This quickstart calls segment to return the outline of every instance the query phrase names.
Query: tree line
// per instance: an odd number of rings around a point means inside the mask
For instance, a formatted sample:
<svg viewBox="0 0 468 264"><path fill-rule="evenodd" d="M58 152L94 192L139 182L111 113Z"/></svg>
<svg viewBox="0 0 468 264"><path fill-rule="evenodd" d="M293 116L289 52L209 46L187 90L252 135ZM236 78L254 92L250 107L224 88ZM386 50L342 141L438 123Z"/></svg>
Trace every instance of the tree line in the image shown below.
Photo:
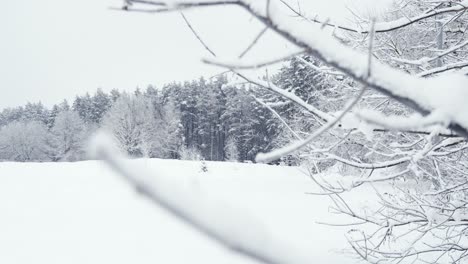
<svg viewBox="0 0 468 264"><path fill-rule="evenodd" d="M230 85L227 77L225 75L209 80L203 78L182 83L170 83L161 88L150 86L143 90L138 88L132 93L122 92L115 89L107 93L98 88L95 93L76 96L73 102L63 101L48 108L41 103L28 103L23 106L3 109L0 113L0 159L12 161L76 161L86 159L85 148L88 136L98 129L104 129L113 134L121 149L133 157L192 159L245 161L254 160L256 153L269 151L282 144L283 128L271 111L259 102L256 96L276 101L275 97L260 90L254 90L248 85ZM289 66L283 68L276 78L279 82L287 83L296 81L290 75L301 75L294 68L297 62L291 62ZM280 109L293 119L294 106L285 104ZM300 87L295 90L305 90Z"/></svg>

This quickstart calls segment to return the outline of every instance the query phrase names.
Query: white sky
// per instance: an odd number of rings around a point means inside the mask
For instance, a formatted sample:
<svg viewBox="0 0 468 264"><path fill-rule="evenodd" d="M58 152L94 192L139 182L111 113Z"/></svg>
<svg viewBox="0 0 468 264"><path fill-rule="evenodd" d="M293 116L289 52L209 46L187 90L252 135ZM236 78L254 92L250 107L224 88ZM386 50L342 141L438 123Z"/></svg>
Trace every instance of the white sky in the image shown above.
<svg viewBox="0 0 468 264"><path fill-rule="evenodd" d="M123 1L113 0L16 0L3 2L0 12L0 108L40 101L49 106L65 98L72 100L76 94L92 93L100 86L105 92L115 88L122 90L133 90L138 86L145 89L148 84L160 86L168 82L189 80L204 76L208 77L222 70L202 64L199 58L209 55L193 36L178 13L152 15L137 13L127 13L109 10L109 6L120 6ZM239 8L232 7L191 11L186 14L196 29L216 52L223 56L236 56L243 50L262 28L260 24ZM283 52L288 46L270 32L252 52L262 57ZM344 0L327 0L314 3L322 14L342 16L346 9L337 8L336 3Z"/></svg>

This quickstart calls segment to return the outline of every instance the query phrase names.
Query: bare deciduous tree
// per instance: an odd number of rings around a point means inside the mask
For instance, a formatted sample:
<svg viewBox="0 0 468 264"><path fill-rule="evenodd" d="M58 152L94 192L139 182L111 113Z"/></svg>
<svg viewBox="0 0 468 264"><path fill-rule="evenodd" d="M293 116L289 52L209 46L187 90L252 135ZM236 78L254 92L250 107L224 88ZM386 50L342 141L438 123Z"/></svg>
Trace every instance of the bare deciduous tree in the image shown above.
<svg viewBox="0 0 468 264"><path fill-rule="evenodd" d="M353 228L349 234L349 243L364 260L373 263L384 261L398 263L402 262L459 263L468 255L466 236L467 215L468 163L466 157L468 130L468 110L466 102L468 95L466 69L468 65L466 29L468 25L468 1L395 1L392 12L378 17L365 17L355 13L355 22L343 24L302 11L307 1L266 0L262 1L234 0L198 0L170 1L126 0L123 11L154 13L224 5L241 7L266 26L238 58L219 58L191 24L187 17L182 17L196 37L212 56L203 61L224 68L256 87L269 91L279 99L277 103L291 102L303 111L315 117L313 130L300 134L275 109L275 103L265 104L284 125L296 141L272 152L258 155L256 160L266 162L299 151L302 157L314 162L330 160L355 168L359 173L337 182L313 176L320 168L311 170L312 178L332 200L335 210L358 220L363 229ZM294 91L279 86L267 75L266 80L253 77L248 70L277 63L294 57L326 80L325 92L342 93L339 111L331 111L316 105ZM248 61L242 58L251 51L266 30L273 31L297 49L267 60ZM360 185L374 187L380 204L370 213L354 208L342 196ZM288 259L278 259L261 256L265 263L288 263ZM255 256L258 248L251 248L239 252ZM389 191L381 191L377 187L383 182L392 187ZM312 57L317 63L304 59L303 54ZM341 154L345 149L352 154L346 157ZM215 230L215 237L226 234ZM151 196L160 189L150 189ZM125 175L133 181L133 176Z"/></svg>
<svg viewBox="0 0 468 264"><path fill-rule="evenodd" d="M46 143L48 132L46 127L43 123L35 121L17 121L4 126L0 131L0 147L7 156L6 159L18 161L33 161L44 160L46 148L47 148Z"/></svg>
<svg viewBox="0 0 468 264"><path fill-rule="evenodd" d="M84 138L86 135L86 127L77 112L69 110L58 113L55 119L54 125L51 129L51 144L53 151L53 160L78 160L83 151L82 146Z"/></svg>

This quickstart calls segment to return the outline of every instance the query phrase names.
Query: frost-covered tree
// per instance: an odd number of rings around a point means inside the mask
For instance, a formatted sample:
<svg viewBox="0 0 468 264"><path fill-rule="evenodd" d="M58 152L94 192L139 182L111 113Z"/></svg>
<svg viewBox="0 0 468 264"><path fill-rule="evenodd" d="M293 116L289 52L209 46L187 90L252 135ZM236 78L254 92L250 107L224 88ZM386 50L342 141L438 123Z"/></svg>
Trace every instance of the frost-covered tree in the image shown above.
<svg viewBox="0 0 468 264"><path fill-rule="evenodd" d="M141 96L130 95L123 92L117 100L105 115L103 121L103 127L111 132L114 136L119 144L121 149L131 156L136 157L147 157L154 156L159 150L155 148L157 144L155 135L158 129L157 123L154 117L153 107L148 99L140 95Z"/></svg>
<svg viewBox="0 0 468 264"><path fill-rule="evenodd" d="M120 92L116 89L112 89L110 93L110 96L112 100L112 102L115 102L120 96Z"/></svg>
<svg viewBox="0 0 468 264"><path fill-rule="evenodd" d="M3 109L3 110L0 114L0 126L5 125L17 121L36 121L41 122L48 125L48 123L50 120L50 114L48 109L41 103L34 103L28 102L26 105L17 107Z"/></svg>
<svg viewBox="0 0 468 264"><path fill-rule="evenodd" d="M36 121L15 121L1 128L0 133L0 149L3 159L18 161L42 161L47 159L45 153L47 149L46 141L48 136L48 132L46 127L42 122Z"/></svg>
<svg viewBox="0 0 468 264"><path fill-rule="evenodd" d="M181 160L188 160L197 161L202 160L202 156L199 150L193 147L190 147L188 148L184 146L182 146L179 150L179 155Z"/></svg>
<svg viewBox="0 0 468 264"><path fill-rule="evenodd" d="M71 108L67 100L63 100L60 104L56 105L58 104L53 105L51 110L48 112L47 125L49 128L49 129L53 127L56 118L59 113L65 111L69 111Z"/></svg>
<svg viewBox="0 0 468 264"><path fill-rule="evenodd" d="M77 112L80 116L84 122L89 124L95 122L94 118L93 120L94 114L93 108L94 109L93 101L89 93L87 93L83 96L76 96L72 106L72 110Z"/></svg>
<svg viewBox="0 0 468 264"><path fill-rule="evenodd" d="M53 127L55 120L57 116L60 112L59 106L55 104L49 112L48 118L47 121L47 125L49 129L52 127Z"/></svg>
<svg viewBox="0 0 468 264"><path fill-rule="evenodd" d="M114 95L110 95L104 92L99 88L92 97L88 92L83 96L76 96L76 97L73 103L72 109L78 113L85 123L92 124L99 124L106 111L111 107L113 100L115 100L117 95L114 93L118 93L118 90L113 90Z"/></svg>
<svg viewBox="0 0 468 264"><path fill-rule="evenodd" d="M90 110L89 109L91 116L91 120L96 123L100 123L104 115L108 110L111 106L112 102L112 100L111 96L105 93L99 87L96 92L92 98L92 106Z"/></svg>
<svg viewBox="0 0 468 264"><path fill-rule="evenodd" d="M183 140L181 119L181 115L180 111L174 103L172 99L169 99L163 107L162 111L162 115L157 115L158 119L159 127L157 134L158 142L160 142L160 146L162 151L162 157L167 158L177 158L181 148L184 144Z"/></svg>
<svg viewBox="0 0 468 264"><path fill-rule="evenodd" d="M22 120L24 109L21 105L20 107L13 108L9 108L3 109L2 113L1 111L0 127L16 121Z"/></svg>
<svg viewBox="0 0 468 264"><path fill-rule="evenodd" d="M86 134L86 128L85 124L80 117L77 112L69 110L60 112L55 119L54 125L50 131L51 135L49 140L49 144L51 148L50 153L53 160L62 160L73 161L82 159L83 155L83 147Z"/></svg>
<svg viewBox="0 0 468 264"><path fill-rule="evenodd" d="M278 123L276 119L272 118L272 113L254 100L253 94L258 96L260 93L251 93L244 87L227 87L223 90L226 95L226 107L221 116L226 129L227 137L234 137L237 141L240 160L254 160L257 153L270 151L274 147L272 142L274 142L278 131Z"/></svg>
<svg viewBox="0 0 468 264"><path fill-rule="evenodd" d="M31 103L29 102L24 106L22 119L24 120L41 122L45 124L47 124L48 117L49 115L48 110L44 107L42 103Z"/></svg>

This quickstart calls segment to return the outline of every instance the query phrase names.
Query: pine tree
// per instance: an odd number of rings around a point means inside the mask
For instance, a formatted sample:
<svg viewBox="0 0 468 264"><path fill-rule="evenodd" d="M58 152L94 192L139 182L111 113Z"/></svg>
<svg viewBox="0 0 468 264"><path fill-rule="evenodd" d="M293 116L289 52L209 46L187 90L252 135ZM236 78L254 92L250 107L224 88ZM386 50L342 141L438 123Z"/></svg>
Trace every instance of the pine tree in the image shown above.
<svg viewBox="0 0 468 264"><path fill-rule="evenodd" d="M45 124L47 124L49 114L47 109L40 102L38 103L32 103L28 102L25 106L23 110L23 112L22 119L28 121L36 121L41 122Z"/></svg>
<svg viewBox="0 0 468 264"><path fill-rule="evenodd" d="M78 96L76 97L72 107L72 110L76 111L80 116L83 121L88 124L90 124L94 122L93 117L93 104L91 96L87 93L83 96Z"/></svg>
<svg viewBox="0 0 468 264"><path fill-rule="evenodd" d="M109 95L105 93L100 88L98 88L95 94L92 98L92 105L91 109L90 118L93 122L97 124L100 123L102 118L111 106L112 99L111 99L110 95Z"/></svg>
<svg viewBox="0 0 468 264"><path fill-rule="evenodd" d="M60 107L57 105L53 105L52 109L49 112L47 123L47 126L49 129L53 127L55 122L55 120L57 116L61 111Z"/></svg>
<svg viewBox="0 0 468 264"><path fill-rule="evenodd" d="M3 120L2 121L2 126L6 125L13 122L22 120L23 118L24 113L24 109L21 105L20 107L11 108L7 108L2 111Z"/></svg>
<svg viewBox="0 0 468 264"><path fill-rule="evenodd" d="M112 102L115 102L120 96L120 92L116 89L112 89L110 93L110 95Z"/></svg>
<svg viewBox="0 0 468 264"><path fill-rule="evenodd" d="M60 112L64 111L68 111L72 109L71 108L67 100L65 99L58 105Z"/></svg>
<svg viewBox="0 0 468 264"><path fill-rule="evenodd" d="M180 111L172 99L168 99L168 101L164 104L163 108L162 113L157 120L158 125L158 129L155 134L156 139L158 143L159 143L157 147L160 148L161 157L166 158L177 158L184 143L183 138L183 133L181 121L181 115Z"/></svg>

